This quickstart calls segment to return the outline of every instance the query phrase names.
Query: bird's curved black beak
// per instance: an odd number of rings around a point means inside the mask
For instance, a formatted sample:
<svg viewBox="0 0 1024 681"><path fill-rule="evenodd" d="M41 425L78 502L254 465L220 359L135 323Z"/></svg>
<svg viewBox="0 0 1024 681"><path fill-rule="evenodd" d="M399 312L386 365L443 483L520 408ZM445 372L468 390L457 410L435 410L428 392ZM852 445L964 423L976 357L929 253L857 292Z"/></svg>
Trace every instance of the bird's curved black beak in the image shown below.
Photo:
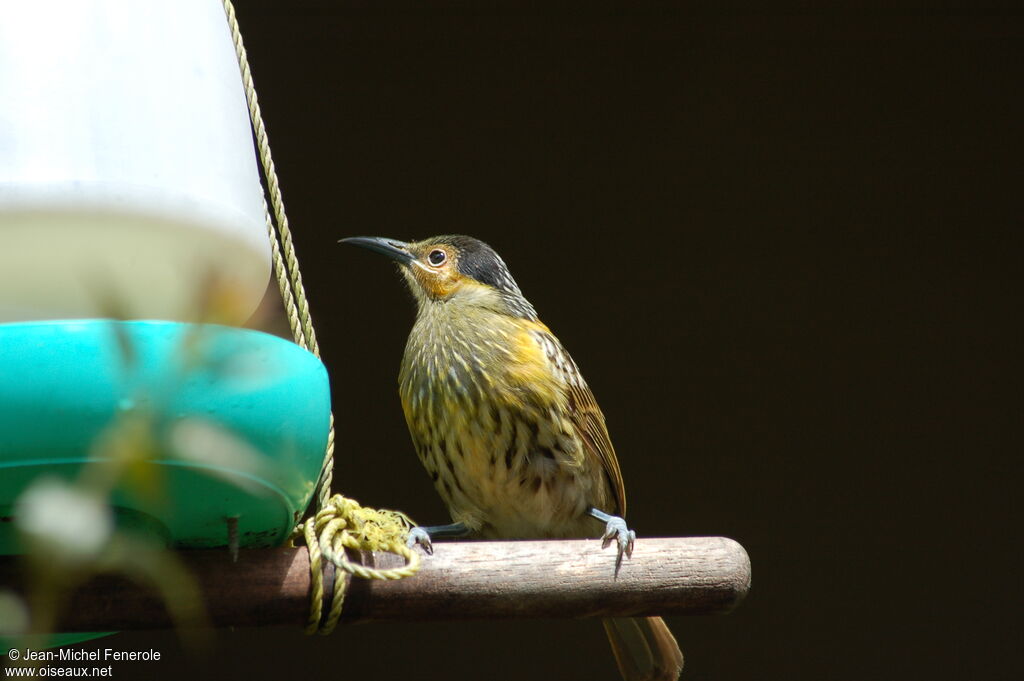
<svg viewBox="0 0 1024 681"><path fill-rule="evenodd" d="M338 243L345 243L361 247L383 255L403 265L409 265L416 257L409 251L409 244L398 240L381 237L360 237L341 238Z"/></svg>

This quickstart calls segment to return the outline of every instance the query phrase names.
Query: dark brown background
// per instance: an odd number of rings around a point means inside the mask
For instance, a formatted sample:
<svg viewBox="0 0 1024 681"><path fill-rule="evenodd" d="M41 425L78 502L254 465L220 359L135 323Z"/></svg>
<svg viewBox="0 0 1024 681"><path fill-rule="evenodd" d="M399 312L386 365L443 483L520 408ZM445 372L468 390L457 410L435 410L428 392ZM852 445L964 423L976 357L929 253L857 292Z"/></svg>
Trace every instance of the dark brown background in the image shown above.
<svg viewBox="0 0 1024 681"><path fill-rule="evenodd" d="M1020 226L1023 23L1012 11L957 8L861 10L792 2L754 10L735 3L550 6L544 3L412 3L259 2L237 2L324 354L333 378L338 429L337 488L369 505L402 508L426 524L447 519L411 449L396 394L397 369L414 308L391 266L366 253L335 246L339 237L371 233L405 239L458 231L482 238L503 254L525 293L575 356L605 410L629 490L631 523L642 536L720 534L742 541L753 559L753 591L739 611L725 618L678 618L670 622L687 655L687 679L1019 679L1019 498L1016 468L1020 388L1005 364L1020 348L1020 301L1008 290L1021 257L1010 241ZM162 650L165 662L119 666L118 678L218 678L238 672L258 680L312 673L313 678L615 679L613 663L596 621L365 625L310 639L292 629L221 632L215 654L201 660L184 655L172 634L124 634L102 645Z"/></svg>

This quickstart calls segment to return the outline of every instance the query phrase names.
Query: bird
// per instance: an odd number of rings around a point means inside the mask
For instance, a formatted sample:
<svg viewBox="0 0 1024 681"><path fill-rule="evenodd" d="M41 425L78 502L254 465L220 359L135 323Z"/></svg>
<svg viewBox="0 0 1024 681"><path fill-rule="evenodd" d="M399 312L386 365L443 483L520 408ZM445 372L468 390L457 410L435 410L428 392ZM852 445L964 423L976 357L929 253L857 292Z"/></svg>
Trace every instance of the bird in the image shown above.
<svg viewBox="0 0 1024 681"><path fill-rule="evenodd" d="M471 536L496 539L577 538L601 534L603 548L616 543L615 572L632 553L636 534L625 524L626 499L622 475L601 409L573 359L525 298L501 257L486 243L466 235L444 235L411 242L382 237L349 237L339 242L368 249L394 261L417 302L417 315L406 344L399 374L399 395L414 447L451 516L451 524L412 528L409 541L431 552L432 539ZM620 673L626 681L672 681L680 676L684 659L675 639L661 617L608 618L603 621Z"/></svg>

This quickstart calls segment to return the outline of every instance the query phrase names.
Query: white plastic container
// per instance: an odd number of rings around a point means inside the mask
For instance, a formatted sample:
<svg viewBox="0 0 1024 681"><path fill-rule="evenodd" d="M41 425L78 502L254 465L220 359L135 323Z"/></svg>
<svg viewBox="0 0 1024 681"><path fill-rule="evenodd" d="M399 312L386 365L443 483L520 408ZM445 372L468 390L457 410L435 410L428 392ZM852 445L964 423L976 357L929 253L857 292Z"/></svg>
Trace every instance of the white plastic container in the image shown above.
<svg viewBox="0 0 1024 681"><path fill-rule="evenodd" d="M269 282L270 254L260 185L246 105L235 55L221 2L213 0L0 0L0 321L97 317L115 310L130 318L193 320L213 283L234 301L229 321L242 323L257 306Z"/></svg>

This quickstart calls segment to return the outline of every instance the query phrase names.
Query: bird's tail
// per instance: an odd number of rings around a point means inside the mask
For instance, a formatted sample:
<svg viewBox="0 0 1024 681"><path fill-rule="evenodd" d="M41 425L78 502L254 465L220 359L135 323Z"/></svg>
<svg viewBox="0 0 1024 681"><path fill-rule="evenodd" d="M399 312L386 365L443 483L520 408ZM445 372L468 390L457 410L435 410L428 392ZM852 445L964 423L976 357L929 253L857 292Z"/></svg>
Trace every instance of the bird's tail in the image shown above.
<svg viewBox="0 0 1024 681"><path fill-rule="evenodd" d="M683 655L674 637L661 617L648 617L646 618L626 618L604 619L603 623L621 674L626 681L674 681L679 678L683 665Z"/></svg>

